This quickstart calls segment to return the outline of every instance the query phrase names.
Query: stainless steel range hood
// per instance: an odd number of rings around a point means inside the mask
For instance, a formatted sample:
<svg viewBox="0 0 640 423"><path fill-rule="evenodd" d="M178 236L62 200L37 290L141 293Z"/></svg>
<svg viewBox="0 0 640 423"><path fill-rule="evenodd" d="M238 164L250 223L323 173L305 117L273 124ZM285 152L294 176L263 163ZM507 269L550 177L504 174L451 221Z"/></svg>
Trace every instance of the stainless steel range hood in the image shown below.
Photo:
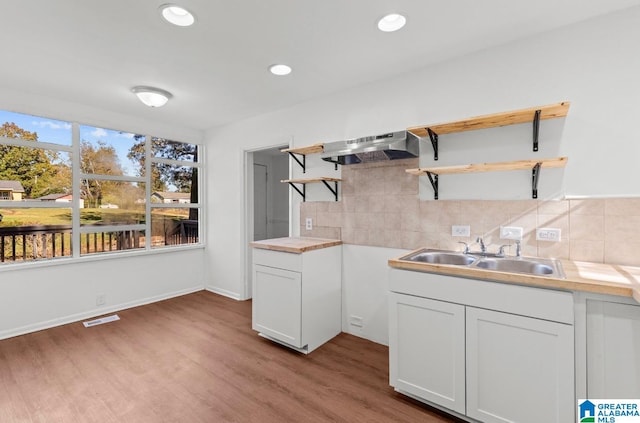
<svg viewBox="0 0 640 423"><path fill-rule="evenodd" d="M419 137L407 131L399 131L380 135L335 142L325 143L323 153L321 157L323 160L342 165L357 164L357 163L399 159L410 158L419 156Z"/></svg>

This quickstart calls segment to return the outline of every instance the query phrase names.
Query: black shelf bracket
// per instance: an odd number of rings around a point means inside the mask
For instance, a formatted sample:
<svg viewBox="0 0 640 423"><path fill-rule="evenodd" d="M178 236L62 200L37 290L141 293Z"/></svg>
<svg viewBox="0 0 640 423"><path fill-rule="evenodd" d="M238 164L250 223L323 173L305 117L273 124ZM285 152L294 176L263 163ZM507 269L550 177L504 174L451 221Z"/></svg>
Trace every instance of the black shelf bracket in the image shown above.
<svg viewBox="0 0 640 423"><path fill-rule="evenodd" d="M322 181L332 194L334 194L335 200L336 201L338 201L338 182L336 181L334 181L334 187L336 188L332 188L327 181L323 180Z"/></svg>
<svg viewBox="0 0 640 423"><path fill-rule="evenodd" d="M538 147L539 129L541 110L536 110L534 115L533 124L533 151L536 152L538 151Z"/></svg>
<svg viewBox="0 0 640 423"><path fill-rule="evenodd" d="M533 167L532 172L532 198L537 200L538 196L538 183L540 171L541 163L538 163Z"/></svg>
<svg viewBox="0 0 640 423"><path fill-rule="evenodd" d="M302 196L303 202L307 201L306 200L306 184L303 183L302 186L302 190L301 190L292 182L288 182L289 185L293 188Z"/></svg>
<svg viewBox="0 0 640 423"><path fill-rule="evenodd" d="M306 200L306 186L307 182L294 182L288 181L288 184L298 192L302 197L304 203ZM334 181L334 188L325 180L320 180L329 190L334 196L336 201L338 201L338 181ZM301 190L296 184L303 185Z"/></svg>
<svg viewBox="0 0 640 423"><path fill-rule="evenodd" d="M434 132L431 128L426 128L428 132L434 152L434 160L437 161L438 159L438 134Z"/></svg>
<svg viewBox="0 0 640 423"><path fill-rule="evenodd" d="M438 175L427 171L426 174L431 184L434 191L434 200L438 200Z"/></svg>
<svg viewBox="0 0 640 423"><path fill-rule="evenodd" d="M302 154L301 153L302 161L297 157L295 153L291 152L288 152L289 155L301 166L303 173L306 173L306 155Z"/></svg>

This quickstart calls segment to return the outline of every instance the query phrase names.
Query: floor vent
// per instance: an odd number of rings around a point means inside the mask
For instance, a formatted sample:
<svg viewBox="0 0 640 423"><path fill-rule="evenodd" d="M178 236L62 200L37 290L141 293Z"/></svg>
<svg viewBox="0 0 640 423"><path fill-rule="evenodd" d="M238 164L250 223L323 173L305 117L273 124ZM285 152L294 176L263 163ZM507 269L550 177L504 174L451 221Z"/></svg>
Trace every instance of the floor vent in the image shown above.
<svg viewBox="0 0 640 423"><path fill-rule="evenodd" d="M90 327L107 323L120 320L119 315L115 314L111 316L108 316L93 320L89 321L83 322L84 327Z"/></svg>

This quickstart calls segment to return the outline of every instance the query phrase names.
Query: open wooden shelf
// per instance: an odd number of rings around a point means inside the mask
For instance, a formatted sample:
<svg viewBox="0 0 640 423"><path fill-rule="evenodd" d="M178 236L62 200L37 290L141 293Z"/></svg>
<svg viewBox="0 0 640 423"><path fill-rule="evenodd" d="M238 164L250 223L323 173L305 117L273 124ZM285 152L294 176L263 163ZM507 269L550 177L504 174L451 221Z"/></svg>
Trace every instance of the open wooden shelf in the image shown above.
<svg viewBox="0 0 640 423"><path fill-rule="evenodd" d="M304 173L306 173L306 155L310 154L314 154L323 152L323 143L317 143L309 146L292 148L282 149L281 152L288 153L301 167ZM297 157L298 155L302 157L302 161Z"/></svg>
<svg viewBox="0 0 640 423"><path fill-rule="evenodd" d="M314 154L323 152L323 143L317 143L309 146L292 148L282 149L281 152L286 153L291 153L303 155Z"/></svg>
<svg viewBox="0 0 640 423"><path fill-rule="evenodd" d="M341 180L340 178L326 177L318 177L314 178L309 178L293 179L281 180L282 183L287 183L299 193L302 197L304 202L306 200L306 184L311 183L323 183L335 197L335 201L338 201L338 184ZM296 185L297 184L302 184L302 190ZM329 183L330 182L334 183L333 189Z"/></svg>
<svg viewBox="0 0 640 423"><path fill-rule="evenodd" d="M540 120L563 117L567 115L570 104L570 102L564 100L564 102L543 106L479 116L467 119L445 123L433 125L411 127L406 130L420 137L425 137L429 134L427 128L438 134L445 134L505 126L522 123L533 122L537 110L540 110Z"/></svg>
<svg viewBox="0 0 640 423"><path fill-rule="evenodd" d="M566 166L568 159L567 157L557 157L559 158L541 159L523 160L503 162L473 164L411 169L406 170L407 173L418 176L425 175L427 176L434 190L434 199L438 199L438 175L501 171L528 170L532 170L532 198L537 198L537 185L541 167L552 168L558 168Z"/></svg>
<svg viewBox="0 0 640 423"><path fill-rule="evenodd" d="M540 163L541 167L553 168L564 167L568 161L567 157L560 157L549 159L541 159L523 160L503 162L487 163L448 166L425 168L407 169L406 172L417 176L429 173L437 175L451 174L484 172L499 171L528 170L533 168L536 164Z"/></svg>
<svg viewBox="0 0 640 423"><path fill-rule="evenodd" d="M293 179L281 180L282 183L299 183L303 184L310 183L314 183L326 181L327 182L338 182L342 180L340 178L324 177L317 177L315 178L303 178Z"/></svg>
<svg viewBox="0 0 640 423"><path fill-rule="evenodd" d="M538 151L538 142L539 124L540 120L550 119L563 117L567 115L570 104L569 100L564 102L518 110L479 116L462 120L439 124L418 126L407 128L408 131L419 137L424 137L429 136L434 150L434 160L438 160L438 135L498 127L531 122L533 125L533 151Z"/></svg>

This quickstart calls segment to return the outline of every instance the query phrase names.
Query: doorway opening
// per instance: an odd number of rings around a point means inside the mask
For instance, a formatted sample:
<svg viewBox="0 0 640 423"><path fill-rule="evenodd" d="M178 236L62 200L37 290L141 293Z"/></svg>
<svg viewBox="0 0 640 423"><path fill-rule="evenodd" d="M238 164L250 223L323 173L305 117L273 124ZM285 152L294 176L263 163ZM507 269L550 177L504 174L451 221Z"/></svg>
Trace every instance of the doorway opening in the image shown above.
<svg viewBox="0 0 640 423"><path fill-rule="evenodd" d="M289 163L288 156L279 150L288 146L282 146L253 152L253 180L254 184L253 195L254 222L253 241L272 238L285 237L289 235L289 192L288 185L281 183L281 180L288 179L289 171Z"/></svg>
<svg viewBox="0 0 640 423"><path fill-rule="evenodd" d="M290 233L290 195L288 185L279 181L289 178L289 160L288 155L281 152L282 148L288 148L287 144L278 146L246 152L246 239L246 247L245 298L252 298L252 252L248 242L272 238L287 237Z"/></svg>

